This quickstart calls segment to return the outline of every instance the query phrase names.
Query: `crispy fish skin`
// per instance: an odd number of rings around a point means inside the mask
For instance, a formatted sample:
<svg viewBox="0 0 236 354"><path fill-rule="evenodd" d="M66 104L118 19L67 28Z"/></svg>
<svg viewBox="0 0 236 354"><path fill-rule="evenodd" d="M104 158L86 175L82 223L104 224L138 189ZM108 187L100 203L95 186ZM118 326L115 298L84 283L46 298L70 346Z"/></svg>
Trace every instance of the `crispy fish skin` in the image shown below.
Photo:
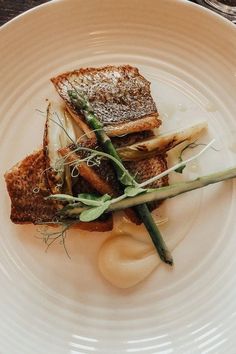
<svg viewBox="0 0 236 354"><path fill-rule="evenodd" d="M138 69L129 65L122 66L107 66L100 68L87 68L65 73L51 79L57 91L64 100L69 108L76 116L81 123L81 127L87 135L87 132L83 126L85 124L84 119L80 112L76 112L76 110L71 103L67 90L76 90L86 96L90 103L96 116L102 123L106 132L109 136L117 136L156 128L162 123L158 116L158 112L150 91L150 83L139 73Z"/></svg>
<svg viewBox="0 0 236 354"><path fill-rule="evenodd" d="M157 155L157 156L141 160L135 161L130 161L124 162L125 167L128 169L131 174L135 176L136 182L141 183L161 173L167 169L167 165L166 156L164 155ZM157 188L162 187L166 185L168 185L168 176L165 176L147 186L149 188Z"/></svg>
<svg viewBox="0 0 236 354"><path fill-rule="evenodd" d="M124 162L124 165L135 178L138 183L141 183L159 174L167 169L167 162L166 157L163 153L163 155L157 155L157 156L136 161L130 161ZM168 185L168 176L165 176L154 182L147 187L149 188L157 188ZM126 213L132 222L138 225L142 223L139 218L136 214L133 208L127 209ZM159 207L161 203L159 202L153 202L147 204L150 211L152 211Z"/></svg>
<svg viewBox="0 0 236 354"><path fill-rule="evenodd" d="M39 224L44 223L46 224L56 220L57 212L63 207L62 203L50 200L45 200L44 198L51 194L48 184L47 178L45 174L45 157L43 149L41 149L28 156L4 174L8 192L11 200L11 218L12 222L20 224L28 223ZM106 218L87 223L82 222L81 221L72 226L83 230L104 232L103 231L111 231L113 227L113 220L110 214Z"/></svg>
<svg viewBox="0 0 236 354"><path fill-rule="evenodd" d="M32 223L36 224L42 222L49 222L53 220L57 212L61 207L60 203L43 199L50 194L50 190L48 189L44 171L45 169L45 161L43 149L41 149L28 156L16 165L9 171L5 173L5 179L9 195L11 199L12 206L11 211L11 220L15 223Z"/></svg>

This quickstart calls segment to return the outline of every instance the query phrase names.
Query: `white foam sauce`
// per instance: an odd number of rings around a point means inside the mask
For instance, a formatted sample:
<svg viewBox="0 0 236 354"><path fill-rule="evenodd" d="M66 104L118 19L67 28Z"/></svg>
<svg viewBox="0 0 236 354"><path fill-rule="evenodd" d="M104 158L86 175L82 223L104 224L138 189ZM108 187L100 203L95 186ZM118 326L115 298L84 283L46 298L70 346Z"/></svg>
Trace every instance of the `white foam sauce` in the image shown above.
<svg viewBox="0 0 236 354"><path fill-rule="evenodd" d="M98 259L98 264L100 271L106 280L118 288L129 288L136 285L147 277L160 265L161 261L154 247L153 246L150 238L143 226L139 226L129 223L119 227L119 233L110 238L107 239L102 246L99 252ZM180 233L176 233L165 237L166 243L170 251L173 251L184 237L184 235Z"/></svg>
<svg viewBox="0 0 236 354"><path fill-rule="evenodd" d="M151 244L139 241L126 233L122 235L118 235L107 240L100 249L98 262L100 271L107 280L116 287L123 288L128 288L135 285L144 279L155 269L159 262L158 257Z"/></svg>

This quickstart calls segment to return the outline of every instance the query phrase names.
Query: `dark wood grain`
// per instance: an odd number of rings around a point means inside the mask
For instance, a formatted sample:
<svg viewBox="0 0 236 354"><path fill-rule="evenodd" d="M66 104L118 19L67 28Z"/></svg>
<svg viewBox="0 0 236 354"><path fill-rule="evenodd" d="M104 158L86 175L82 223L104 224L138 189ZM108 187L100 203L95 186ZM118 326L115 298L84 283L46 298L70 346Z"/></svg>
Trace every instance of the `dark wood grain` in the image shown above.
<svg viewBox="0 0 236 354"><path fill-rule="evenodd" d="M21 13L26 11L38 5L39 5L49 1L47 0L0 0L0 25L2 25L13 18Z"/></svg>
<svg viewBox="0 0 236 354"><path fill-rule="evenodd" d="M50 1L48 0L0 0L0 26L2 25L16 16L36 6L44 3ZM196 2L196 0L190 0L188 1L195 2Z"/></svg>

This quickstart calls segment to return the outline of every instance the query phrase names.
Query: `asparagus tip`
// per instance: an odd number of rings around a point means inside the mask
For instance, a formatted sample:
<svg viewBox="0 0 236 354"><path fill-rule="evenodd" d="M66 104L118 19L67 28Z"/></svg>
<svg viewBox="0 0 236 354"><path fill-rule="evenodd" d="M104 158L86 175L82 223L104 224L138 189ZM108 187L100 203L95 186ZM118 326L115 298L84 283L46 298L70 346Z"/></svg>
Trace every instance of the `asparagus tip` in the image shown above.
<svg viewBox="0 0 236 354"><path fill-rule="evenodd" d="M167 265L173 266L174 264L174 263L171 253L167 250L163 250L163 252L160 257L164 263L169 264Z"/></svg>

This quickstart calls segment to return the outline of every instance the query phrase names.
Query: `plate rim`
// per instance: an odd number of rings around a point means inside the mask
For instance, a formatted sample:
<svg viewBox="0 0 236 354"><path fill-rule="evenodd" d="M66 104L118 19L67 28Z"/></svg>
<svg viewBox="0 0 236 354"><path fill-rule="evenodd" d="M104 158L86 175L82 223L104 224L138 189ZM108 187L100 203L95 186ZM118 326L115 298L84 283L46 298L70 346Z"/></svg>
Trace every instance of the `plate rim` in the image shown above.
<svg viewBox="0 0 236 354"><path fill-rule="evenodd" d="M66 3L66 0L55 0L53 1L39 5L34 8L27 11L22 14L18 15L17 17L12 20L8 22L3 26L4 28L8 27L8 29L10 24L11 26L13 22L15 23L19 23L19 17L21 22L23 17L27 15L28 16L34 13L35 13L42 7L44 8L48 6L55 6L57 2L58 3ZM227 20L220 16L220 15L212 13L214 17L216 15L219 21L221 19L225 23L231 24L230 21ZM177 2L190 4L190 6L195 5L200 7L199 5L190 3L189 1L185 0L177 0L179 1ZM202 7L201 11L203 10L205 11L204 7L203 9ZM233 24L231 25L235 28ZM169 0L167 1L171 2ZM18 22L15 21L17 20ZM72 1L74 0L70 0ZM208 13L208 10L207 11Z"/></svg>

